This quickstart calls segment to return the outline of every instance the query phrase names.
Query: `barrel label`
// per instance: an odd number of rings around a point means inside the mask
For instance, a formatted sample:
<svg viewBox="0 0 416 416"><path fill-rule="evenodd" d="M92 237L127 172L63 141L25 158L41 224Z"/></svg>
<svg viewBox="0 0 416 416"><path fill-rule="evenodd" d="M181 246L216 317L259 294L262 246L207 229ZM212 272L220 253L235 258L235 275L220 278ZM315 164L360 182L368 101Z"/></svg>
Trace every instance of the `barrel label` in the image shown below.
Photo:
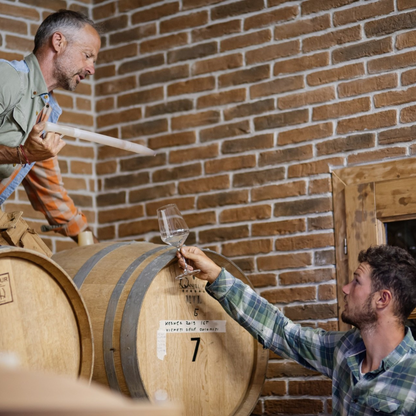
<svg viewBox="0 0 416 416"><path fill-rule="evenodd" d="M12 294L10 277L9 273L3 273L1 274L0 275L0 305L1 305L13 302L13 298Z"/></svg>
<svg viewBox="0 0 416 416"><path fill-rule="evenodd" d="M214 332L226 332L226 320L167 320L165 321L160 321L160 330L163 330L168 333L191 333Z"/></svg>
<svg viewBox="0 0 416 416"><path fill-rule="evenodd" d="M226 333L226 320L161 320L157 333L157 355L158 359L163 360L166 353L166 333L200 333L209 332ZM195 351L193 355L192 361L196 360L200 339L201 338L191 338L192 341L196 341Z"/></svg>

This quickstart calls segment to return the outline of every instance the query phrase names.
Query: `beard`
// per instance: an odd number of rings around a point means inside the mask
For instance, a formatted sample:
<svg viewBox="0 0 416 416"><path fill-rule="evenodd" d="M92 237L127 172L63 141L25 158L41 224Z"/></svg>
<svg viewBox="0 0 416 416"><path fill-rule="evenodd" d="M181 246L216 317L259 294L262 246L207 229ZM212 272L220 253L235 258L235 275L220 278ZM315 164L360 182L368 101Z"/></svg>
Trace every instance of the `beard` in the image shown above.
<svg viewBox="0 0 416 416"><path fill-rule="evenodd" d="M359 311L356 309L348 312L345 308L341 315L341 318L344 323L352 325L361 330L371 327L375 325L378 317L376 312L371 303L372 301L372 293L368 298L366 302Z"/></svg>
<svg viewBox="0 0 416 416"><path fill-rule="evenodd" d="M68 91L74 91L76 88L79 82L76 77L82 73L82 70L77 70L71 67L71 63L63 57L56 60L55 65L54 72L53 74L58 83L59 87L60 87Z"/></svg>

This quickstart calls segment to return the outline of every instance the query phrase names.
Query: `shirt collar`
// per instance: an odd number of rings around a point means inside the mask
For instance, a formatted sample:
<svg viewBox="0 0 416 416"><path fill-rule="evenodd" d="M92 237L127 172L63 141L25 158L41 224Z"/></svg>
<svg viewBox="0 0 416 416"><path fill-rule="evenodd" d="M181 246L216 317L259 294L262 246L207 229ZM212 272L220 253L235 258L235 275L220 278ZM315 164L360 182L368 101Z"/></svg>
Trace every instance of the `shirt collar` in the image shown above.
<svg viewBox="0 0 416 416"><path fill-rule="evenodd" d="M32 53L24 58L25 61L29 69L29 76L31 79L32 90L31 93L32 98L46 94L48 94L48 91L46 83L40 68L39 63L35 55Z"/></svg>

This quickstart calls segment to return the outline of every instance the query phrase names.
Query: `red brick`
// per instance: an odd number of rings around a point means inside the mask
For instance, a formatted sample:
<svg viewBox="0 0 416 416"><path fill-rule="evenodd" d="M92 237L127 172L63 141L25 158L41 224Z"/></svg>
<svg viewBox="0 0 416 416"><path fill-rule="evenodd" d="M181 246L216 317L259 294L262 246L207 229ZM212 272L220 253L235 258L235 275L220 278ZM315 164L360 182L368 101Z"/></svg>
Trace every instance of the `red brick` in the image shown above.
<svg viewBox="0 0 416 416"><path fill-rule="evenodd" d="M274 99L268 99L266 100L257 100L254 102L243 104L233 107L229 107L223 111L224 119L228 121L235 118L249 117L253 115L273 111L275 108Z"/></svg>
<svg viewBox="0 0 416 416"><path fill-rule="evenodd" d="M133 25L160 19L174 14L179 11L179 2L174 2L172 3L167 3L151 8L141 11L132 14L131 19Z"/></svg>
<svg viewBox="0 0 416 416"><path fill-rule="evenodd" d="M150 219L146 219L139 221L130 221L125 223L119 224L119 234L120 238L128 237L131 236L145 234L154 231L158 231L158 223L157 219Z"/></svg>
<svg viewBox="0 0 416 416"><path fill-rule="evenodd" d="M349 133L354 131L371 130L380 128L384 127L388 127L392 126L396 124L396 110L390 110L388 111L380 112L353 118L338 121L337 134L342 134Z"/></svg>
<svg viewBox="0 0 416 416"><path fill-rule="evenodd" d="M330 173L331 169L330 170L331 166L343 166L345 161L343 157L334 157L336 158L320 160L293 165L290 166L288 170L288 178L307 177L324 173Z"/></svg>
<svg viewBox="0 0 416 416"><path fill-rule="evenodd" d="M411 32L407 32L400 34L398 34L396 38L396 45L395 43L396 48L400 50L403 49L416 46L416 31L409 31Z"/></svg>
<svg viewBox="0 0 416 416"><path fill-rule="evenodd" d="M295 161L309 159L313 158L313 149L312 145L308 145L291 148L287 148L269 151L260 153L258 162L260 167L277 164Z"/></svg>
<svg viewBox="0 0 416 416"><path fill-rule="evenodd" d="M220 223L226 223L246 221L255 221L267 219L271 218L271 207L268 205L262 205L252 206L248 205L240 208L225 209L220 213L219 218Z"/></svg>
<svg viewBox="0 0 416 416"><path fill-rule="evenodd" d="M397 32L408 29L414 29L414 24L413 22L416 16L416 12L409 12L401 14L396 14L380 19L378 19L365 23L364 27L365 33L367 37L381 36Z"/></svg>
<svg viewBox="0 0 416 416"><path fill-rule="evenodd" d="M370 97L364 97L353 100L348 101L344 101L333 104L325 105L313 108L313 113L312 120L317 121L338 118L344 117L350 115L356 114L362 112L366 112L370 111L371 107L371 101Z"/></svg>
<svg viewBox="0 0 416 416"><path fill-rule="evenodd" d="M145 116L149 118L150 117L166 114L169 114L179 112L189 111L193 109L193 104L192 100L186 99L180 99L174 101L164 102L160 104L150 105L152 106L146 106Z"/></svg>
<svg viewBox="0 0 416 416"><path fill-rule="evenodd" d="M241 256L248 255L266 254L272 251L272 239L267 239L259 240L251 239L249 240L241 241L233 243L224 243L222 246L222 254L227 257Z"/></svg>
<svg viewBox="0 0 416 416"><path fill-rule="evenodd" d="M263 385L262 387L261 394L263 396L282 396L286 395L287 391L286 386L286 382L284 381L270 380L266 380Z"/></svg>
<svg viewBox="0 0 416 416"><path fill-rule="evenodd" d="M278 94L284 92L296 90L304 88L304 83L303 76L293 76L285 78L281 78L271 81L256 84L250 87L250 98L256 98L272 95Z"/></svg>
<svg viewBox="0 0 416 416"><path fill-rule="evenodd" d="M269 286L275 286L277 282L276 275L273 273L266 273L262 274L252 274L249 276L245 276L248 277L253 287L257 288Z"/></svg>
<svg viewBox="0 0 416 416"><path fill-rule="evenodd" d="M265 184L276 181L284 179L285 175L285 169L282 167L279 167L260 171L258 170L245 173L237 173L233 175L233 187L244 187L248 186L252 187Z"/></svg>
<svg viewBox="0 0 416 416"><path fill-rule="evenodd" d="M326 285L320 285L318 289L318 299L321 301L335 300L337 298L336 294L337 290L337 288L335 284L328 284Z"/></svg>
<svg viewBox="0 0 416 416"><path fill-rule="evenodd" d="M271 129L304 123L308 121L308 110L304 109L288 112L278 113L260 117L256 117L254 120L254 125L256 131L260 130Z"/></svg>
<svg viewBox="0 0 416 416"><path fill-rule="evenodd" d="M360 26L356 26L344 29L328 33L318 36L312 36L304 39L302 46L302 51L306 53L317 50L327 49L336 45L341 45L345 43L355 42L361 39L361 30Z"/></svg>
<svg viewBox="0 0 416 416"><path fill-rule="evenodd" d="M337 317L337 304L331 303L333 304L315 304L296 306L289 306L285 308L285 314L289 319L294 320L306 320L329 319Z"/></svg>
<svg viewBox="0 0 416 416"><path fill-rule="evenodd" d="M253 136L248 137L250 138L246 138L231 140L227 140L222 143L221 150L223 154L236 153L244 152L248 151L253 150L265 149L274 147L274 141L273 134L263 134L265 135Z"/></svg>
<svg viewBox="0 0 416 416"><path fill-rule="evenodd" d="M301 380L293 380L289 381L289 394L296 396L330 396L332 391L332 380L309 380L305 381Z"/></svg>
<svg viewBox="0 0 416 416"><path fill-rule="evenodd" d="M296 201L284 202L279 202L274 204L274 210L273 214L275 217L286 216L297 216L313 213L319 213L328 212L332 210L332 199L328 197L321 197L319 198L297 199Z"/></svg>
<svg viewBox="0 0 416 416"><path fill-rule="evenodd" d="M40 16L39 12L36 8L32 7L28 7L3 3L0 6L0 14L5 15L26 19L38 21L40 20Z"/></svg>
<svg viewBox="0 0 416 416"><path fill-rule="evenodd" d="M22 51L27 52L32 51L33 47L33 40L11 35L6 35L5 37L6 43L5 47L11 50Z"/></svg>
<svg viewBox="0 0 416 416"><path fill-rule="evenodd" d="M218 83L220 88L228 87L233 85L237 85L249 83L254 83L265 79L270 77L270 69L268 65L260 66L233 72L221 75L218 78Z"/></svg>
<svg viewBox="0 0 416 416"><path fill-rule="evenodd" d="M137 218L145 216L144 215L143 205L132 205L127 207L119 207L107 210L103 210L98 213L98 222L101 224L112 223L114 222L130 220L132 218Z"/></svg>
<svg viewBox="0 0 416 416"><path fill-rule="evenodd" d="M276 40L286 39L325 30L331 27L331 19L329 14L309 19L300 19L295 22L291 23L284 24L280 24L275 27L275 31L274 35Z"/></svg>
<svg viewBox="0 0 416 416"><path fill-rule="evenodd" d="M281 184L257 187L251 190L252 199L254 203L255 202L266 200L271 200L290 197L302 195L306 195L306 186L304 181L298 181L294 182Z"/></svg>
<svg viewBox="0 0 416 416"><path fill-rule="evenodd" d="M281 74L294 73L313 69L314 68L323 67L329 65L330 61L329 54L328 52L321 52L313 55L303 56L299 58L284 60L275 63L273 71L273 75L276 76Z"/></svg>
<svg viewBox="0 0 416 416"><path fill-rule="evenodd" d="M232 103L241 102L245 101L246 97L246 89L236 89L227 91L205 95L198 97L197 102L197 109L215 106L219 106Z"/></svg>
<svg viewBox="0 0 416 416"><path fill-rule="evenodd" d="M371 148L375 146L375 134L371 133L364 133L366 134L354 135L335 139L322 142L316 144L317 154L318 156L339 153L361 149Z"/></svg>
<svg viewBox="0 0 416 416"><path fill-rule="evenodd" d="M109 41L110 45L114 45L122 43L129 43L135 41L141 40L148 37L156 35L157 31L156 25L154 22L149 24L145 25L126 30L119 30L114 33L110 34Z"/></svg>
<svg viewBox="0 0 416 416"><path fill-rule="evenodd" d="M295 5L284 8L281 8L264 13L256 13L254 16L246 18L244 21L244 30L248 31L249 30L253 29L267 26L271 26L277 23L295 19L297 17L299 10L299 6Z"/></svg>
<svg viewBox="0 0 416 416"><path fill-rule="evenodd" d="M402 73L401 78L401 82L403 86L412 84L416 83L416 70L413 69Z"/></svg>
<svg viewBox="0 0 416 416"><path fill-rule="evenodd" d="M404 10L414 8L414 4L413 0L398 0L397 3L398 10Z"/></svg>
<svg viewBox="0 0 416 416"><path fill-rule="evenodd" d="M229 175L221 175L219 176L215 176L196 179L188 181L181 181L178 186L178 191L179 195L209 192L217 190L229 189L230 185Z"/></svg>
<svg viewBox="0 0 416 416"><path fill-rule="evenodd" d="M215 87L215 77L206 77L204 78L193 78L189 80L171 84L167 88L168 96L173 96L186 94L190 94L204 91L213 90Z"/></svg>
<svg viewBox="0 0 416 416"><path fill-rule="evenodd" d="M213 174L223 172L232 171L250 168L254 168L256 165L256 159L255 155L245 155L228 158L221 158L214 160L207 161L204 165L205 167L205 172L208 174Z"/></svg>
<svg viewBox="0 0 416 416"><path fill-rule="evenodd" d="M160 198L166 198L170 196L176 195L176 188L173 182L168 184L156 185L153 184L150 188L142 187L139 189L129 191L129 203L137 203L151 200L158 199L157 208L165 204L164 201L160 201ZM177 205L181 210L181 206ZM166 203L173 202L170 201ZM156 209L154 211L156 214ZM177 201L174 202L177 203Z"/></svg>
<svg viewBox="0 0 416 416"><path fill-rule="evenodd" d="M340 7L353 3L356 0L328 0L324 1L314 0L307 0L302 3L301 11L302 15L304 15L321 12L321 11L334 9Z"/></svg>
<svg viewBox="0 0 416 416"><path fill-rule="evenodd" d="M238 20L234 20L228 21L222 23L218 23L206 26L202 28L193 30L191 33L192 37L192 43L196 43L203 40L214 38L218 38L223 36L241 32L241 22Z"/></svg>
<svg viewBox="0 0 416 416"><path fill-rule="evenodd" d="M253 50L250 50L245 53L246 60L246 64L250 65L263 62L275 60L279 58L286 57L298 54L300 51L300 44L299 40L295 40L275 45L271 45L265 46L261 48L257 48Z"/></svg>
<svg viewBox="0 0 416 416"><path fill-rule="evenodd" d="M247 190L240 190L236 191L231 191L212 193L208 195L202 195L198 197L197 204L197 208L200 209L230 205L246 204L249 199L249 194Z"/></svg>
<svg viewBox="0 0 416 416"><path fill-rule="evenodd" d="M132 76L123 78L119 78L113 81L106 81L95 85L95 91L96 95L101 96L106 95L115 94L133 89L137 86L136 83L136 77Z"/></svg>
<svg viewBox="0 0 416 416"><path fill-rule="evenodd" d="M101 6L97 6L92 9L92 15L94 20L99 20L111 17L115 14L116 10L116 4L117 3L113 2Z"/></svg>
<svg viewBox="0 0 416 416"><path fill-rule="evenodd" d="M356 59L388 53L393 51L392 38L386 38L378 40L373 40L352 45L336 49L332 53L332 59L333 63L337 64L338 63Z"/></svg>
<svg viewBox="0 0 416 416"><path fill-rule="evenodd" d="M358 21L370 19L378 16L387 15L394 11L394 5L393 0L381 0L375 3L366 4L361 6L351 8L340 11L334 13L333 18L335 26L339 26L357 22Z"/></svg>
<svg viewBox="0 0 416 416"><path fill-rule="evenodd" d="M121 129L122 138L133 138L137 137L144 136L166 132L168 129L167 119L161 119L155 120L147 121L139 123L125 125Z"/></svg>
<svg viewBox="0 0 416 416"><path fill-rule="evenodd" d="M416 51L411 51L404 53L400 54L396 53L392 56L380 58L375 59L368 61L367 65L369 74L382 72L386 72L408 67L413 65L416 59Z"/></svg>
<svg viewBox="0 0 416 416"><path fill-rule="evenodd" d="M365 69L363 63L356 63L347 65L337 68L315 72L310 74L306 77L308 85L314 86L332 82L342 80L354 78L359 77L365 74Z"/></svg>
<svg viewBox="0 0 416 416"><path fill-rule="evenodd" d="M269 236L284 235L293 234L306 231L306 225L304 219L292 219L294 220L289 220L269 222L264 222L256 223L252 224L252 236Z"/></svg>
<svg viewBox="0 0 416 416"><path fill-rule="evenodd" d="M215 111L208 111L194 114L189 114L172 118L171 122L171 126L172 130L182 130L200 126L217 123L219 122L220 118L219 112Z"/></svg>
<svg viewBox="0 0 416 416"><path fill-rule="evenodd" d="M335 279L335 268L324 268L322 269L311 269L289 272L280 273L279 277L279 281L280 285L293 285L311 283L315 283L327 281Z"/></svg>
<svg viewBox="0 0 416 416"><path fill-rule="evenodd" d="M196 141L196 135L194 131L188 132L172 133L162 136L160 136L149 139L149 145L152 149L156 149L165 147L169 147L182 146L195 143Z"/></svg>
<svg viewBox="0 0 416 416"><path fill-rule="evenodd" d="M323 123L301 128L280 132L278 136L278 144L283 145L302 142L331 136L333 133L333 127L332 123Z"/></svg>
<svg viewBox="0 0 416 416"><path fill-rule="evenodd" d="M249 123L246 119L235 123L226 124L206 129L201 130L199 134L200 136L200 141L203 142L238 136L249 133L250 131Z"/></svg>
<svg viewBox="0 0 416 416"><path fill-rule="evenodd" d="M311 301L316 300L316 288L312 286L308 287L304 287L277 289L265 290L261 292L261 296L265 298L269 302L273 304L280 303L278 304L283 304L295 302L300 302Z"/></svg>
<svg viewBox="0 0 416 416"><path fill-rule="evenodd" d="M261 256L257 258L257 266L259 271L268 271L284 269L291 268L298 268L310 266L312 262L311 254L305 252L303 253L297 253L296 255L290 254L285 254L269 256Z"/></svg>
<svg viewBox="0 0 416 416"><path fill-rule="evenodd" d="M122 74L121 75L132 72L136 72L144 69L147 70L150 68L160 66L164 64L164 58L163 54L159 53L159 54L148 56L142 58L131 60L121 63L118 69L118 74Z"/></svg>
<svg viewBox="0 0 416 416"><path fill-rule="evenodd" d="M161 21L159 25L160 27L160 33L175 32L187 29L205 25L208 21L208 12L206 10L198 12L191 13L181 16L176 17L166 20Z"/></svg>
<svg viewBox="0 0 416 416"><path fill-rule="evenodd" d="M183 48L179 48L168 52L167 57L167 62L170 64L182 61L200 59L212 55L217 54L217 42L208 42L210 43L200 44Z"/></svg>
<svg viewBox="0 0 416 416"><path fill-rule="evenodd" d="M286 360L279 362L269 362L266 375L267 378L297 377L301 377L304 378L310 376L316 376L321 374L317 372L308 369L292 360Z"/></svg>
<svg viewBox="0 0 416 416"><path fill-rule="evenodd" d="M137 48L137 44L133 43L131 44L117 47L101 51L99 55L99 61L101 66L104 63L113 63L118 61L124 59L131 57L136 57L138 52Z"/></svg>
<svg viewBox="0 0 416 416"><path fill-rule="evenodd" d="M21 34L26 35L28 31L28 27L26 22L19 21L14 19L10 19L2 17L0 17L0 26L2 31L17 33ZM1 8L2 6L0 4L0 11L1 13Z"/></svg>
<svg viewBox="0 0 416 416"><path fill-rule="evenodd" d="M334 236L332 232L327 234L312 234L308 235L294 236L282 238L277 239L275 243L275 249L278 251L290 251L307 249L318 248L326 247L334 245Z"/></svg>
<svg viewBox="0 0 416 416"><path fill-rule="evenodd" d="M351 155L348 158L348 163L359 163L376 161L403 156L406 155L406 148L397 147L393 148L382 149L371 152L367 152Z"/></svg>
<svg viewBox="0 0 416 416"><path fill-rule="evenodd" d="M96 123L98 129L102 128L107 127L111 125L133 121L138 120L142 118L141 110L142 109L138 108L131 109L119 112L112 112L110 118L108 114L101 115L96 117Z"/></svg>
<svg viewBox="0 0 416 416"><path fill-rule="evenodd" d="M220 52L224 52L236 49L244 48L269 42L272 38L272 32L268 29L257 32L236 36L225 39L220 42Z"/></svg>
<svg viewBox="0 0 416 416"><path fill-rule="evenodd" d="M183 9L186 10L201 7L206 6L211 4L215 4L220 2L223 0L183 0Z"/></svg>
<svg viewBox="0 0 416 416"><path fill-rule="evenodd" d="M219 152L218 145L219 144L215 143L207 146L201 146L190 148L182 149L175 151L171 151L169 154L169 162L172 164L183 163L187 162L191 160L201 160L205 159L218 158ZM209 173L214 173L213 171Z"/></svg>
<svg viewBox="0 0 416 416"><path fill-rule="evenodd" d="M125 107L148 103L154 101L161 101L164 97L163 87L156 87L156 88L145 90L139 90L139 91L117 96L117 107Z"/></svg>
<svg viewBox="0 0 416 416"><path fill-rule="evenodd" d="M365 93L382 90L389 89L397 87L398 83L398 78L397 74L385 74L379 76L362 79L348 82L340 84L338 88L339 97L341 98L364 94Z"/></svg>
<svg viewBox="0 0 416 416"><path fill-rule="evenodd" d="M188 43L188 37L186 33L179 33L177 34L170 35L163 37L159 37L150 40L144 41L140 44L140 52L143 54L150 53L158 51L168 50L175 47L184 45Z"/></svg>
<svg viewBox="0 0 416 416"><path fill-rule="evenodd" d="M283 110L287 109L307 106L313 104L330 101L336 98L335 95L335 91L333 86L326 87L320 88L317 89L295 94L287 95L278 99L278 108Z"/></svg>
<svg viewBox="0 0 416 416"><path fill-rule="evenodd" d="M243 66L243 58L242 54L232 54L230 55L222 56L205 60L201 60L194 63L192 67L192 74L197 75L215 72L230 69L238 68Z"/></svg>
<svg viewBox="0 0 416 416"><path fill-rule="evenodd" d="M395 143L406 142L414 140L416 133L416 126L408 126L410 127L397 128L384 131L380 132L378 136L378 143L381 145L391 144Z"/></svg>
<svg viewBox="0 0 416 416"><path fill-rule="evenodd" d="M180 65L178 66L170 67L159 70L155 70L145 73L139 74L139 79L140 85L148 85L158 83L166 82L188 77L189 73L189 69L188 65Z"/></svg>
<svg viewBox="0 0 416 416"><path fill-rule="evenodd" d="M261 10L264 8L264 4L263 0L241 0L231 3L211 8L211 19L215 20L227 18L234 16L239 16L243 14L249 13Z"/></svg>
<svg viewBox="0 0 416 416"><path fill-rule="evenodd" d="M416 87L412 87L405 90L397 91L391 91L384 93L378 94L374 96L374 104L376 108L388 106L398 105L415 101L415 97Z"/></svg>

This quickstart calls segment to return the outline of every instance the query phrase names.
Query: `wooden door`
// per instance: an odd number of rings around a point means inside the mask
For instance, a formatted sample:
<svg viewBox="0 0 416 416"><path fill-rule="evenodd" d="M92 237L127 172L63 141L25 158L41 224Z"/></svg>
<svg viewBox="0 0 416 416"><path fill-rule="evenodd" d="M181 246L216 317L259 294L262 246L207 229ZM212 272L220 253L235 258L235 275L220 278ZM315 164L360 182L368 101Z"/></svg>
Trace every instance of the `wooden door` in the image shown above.
<svg viewBox="0 0 416 416"><path fill-rule="evenodd" d="M341 288L349 282L358 264L358 253L371 245L382 244L386 242L384 223L388 222L416 218L416 159L406 159L365 166L346 168L332 172L333 185L334 219L336 250L337 284L339 328L344 331L350 327L342 322L340 317L344 307L344 296ZM411 318L416 317L416 310L412 313Z"/></svg>

